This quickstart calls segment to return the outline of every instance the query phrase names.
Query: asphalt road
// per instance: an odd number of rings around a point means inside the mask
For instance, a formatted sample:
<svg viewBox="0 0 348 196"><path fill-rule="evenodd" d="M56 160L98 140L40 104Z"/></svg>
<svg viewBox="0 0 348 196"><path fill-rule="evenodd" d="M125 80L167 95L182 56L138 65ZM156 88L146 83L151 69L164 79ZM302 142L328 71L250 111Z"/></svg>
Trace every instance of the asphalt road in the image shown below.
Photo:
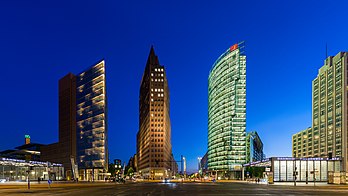
<svg viewBox="0 0 348 196"><path fill-rule="evenodd" d="M118 184L93 184L89 185L87 184L81 185L52 187L51 189L43 187L38 187L27 190L23 187L18 189L14 188L8 189L0 187L0 195L12 196L17 195L32 195L39 196L43 195L66 196L134 196L132 195L150 196L154 195L156 196L177 195L181 196L188 195L201 195L205 196L226 195L335 195L348 195L348 186L334 186L336 185L318 187L300 186L295 187L291 186L267 185L242 183L238 183L233 183L157 183L140 183Z"/></svg>

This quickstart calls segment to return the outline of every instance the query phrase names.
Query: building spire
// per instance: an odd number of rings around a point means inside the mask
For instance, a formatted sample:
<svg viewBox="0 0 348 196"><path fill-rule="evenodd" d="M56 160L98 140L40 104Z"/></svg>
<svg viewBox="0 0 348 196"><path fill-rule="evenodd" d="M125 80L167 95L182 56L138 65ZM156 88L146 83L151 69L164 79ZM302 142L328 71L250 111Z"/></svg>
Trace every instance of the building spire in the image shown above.
<svg viewBox="0 0 348 196"><path fill-rule="evenodd" d="M153 66L158 66L160 65L159 62L157 55L155 53L153 45L151 45L150 53L149 54L146 67L149 68Z"/></svg>

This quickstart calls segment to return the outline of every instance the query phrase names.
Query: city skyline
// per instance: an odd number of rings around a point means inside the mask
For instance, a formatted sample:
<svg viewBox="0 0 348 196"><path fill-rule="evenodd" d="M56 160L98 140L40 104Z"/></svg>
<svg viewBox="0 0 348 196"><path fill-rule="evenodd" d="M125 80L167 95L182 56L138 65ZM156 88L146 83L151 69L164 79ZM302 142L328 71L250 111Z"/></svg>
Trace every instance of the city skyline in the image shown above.
<svg viewBox="0 0 348 196"><path fill-rule="evenodd" d="M217 4L182 2L171 4L160 2L145 3L113 2L94 3L90 2L62 2L58 3L14 1L2 3L1 14L3 29L0 33L3 75L0 86L3 91L0 101L4 104L0 118L3 125L1 132L4 138L1 142L0 150L10 149L21 144L24 134L30 134L32 142L48 144L58 141L58 88L57 81L69 71L76 73L100 59L105 59L106 63L109 107L109 148L111 161L118 158L127 161L135 153L136 135L138 128L138 90L145 60L152 43L166 68L171 94L172 143L175 160L179 160L182 153L188 160L188 170L197 170L197 157L202 157L207 149L208 83L207 79L212 64L224 50L240 40L246 40L248 61L247 74L247 122L246 131L257 130L264 144L264 151L267 156L291 156L291 135L311 125L311 83L326 56L325 44L328 44L328 55L334 56L338 51L348 51L348 41L345 34L347 28L340 23L346 19L344 7L347 2L335 3L323 1L309 2L279 2L274 1L260 2L228 2Z"/></svg>

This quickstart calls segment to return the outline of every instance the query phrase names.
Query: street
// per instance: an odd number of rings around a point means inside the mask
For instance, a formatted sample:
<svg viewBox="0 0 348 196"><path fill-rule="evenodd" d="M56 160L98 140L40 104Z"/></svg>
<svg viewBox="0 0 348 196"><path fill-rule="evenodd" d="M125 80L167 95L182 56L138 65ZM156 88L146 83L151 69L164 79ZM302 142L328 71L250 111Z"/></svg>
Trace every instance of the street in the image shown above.
<svg viewBox="0 0 348 196"><path fill-rule="evenodd" d="M348 186L343 186L335 185L311 187L307 186L301 186L293 187L295 186L266 185L234 182L230 183L130 183L122 184L106 183L62 184L53 184L51 189L42 185L38 186L34 186L29 190L25 189L25 186L21 186L17 188L13 187L6 187L6 185L0 185L0 195L7 195L11 196L20 195L43 195L80 196L95 195L105 196L148 195L150 196L155 195L207 195L211 196L218 195L348 195Z"/></svg>

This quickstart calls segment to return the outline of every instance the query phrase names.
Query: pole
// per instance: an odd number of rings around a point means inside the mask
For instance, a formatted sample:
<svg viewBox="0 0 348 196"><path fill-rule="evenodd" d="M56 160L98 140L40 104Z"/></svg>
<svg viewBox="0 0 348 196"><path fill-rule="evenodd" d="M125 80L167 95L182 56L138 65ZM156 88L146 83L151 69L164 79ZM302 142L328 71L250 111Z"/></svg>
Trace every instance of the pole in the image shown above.
<svg viewBox="0 0 348 196"><path fill-rule="evenodd" d="M294 176L293 174L294 178L294 186L296 186L297 174L297 168L295 165ZM295 164L296 164L296 163L295 162Z"/></svg>
<svg viewBox="0 0 348 196"><path fill-rule="evenodd" d="M244 176L244 167L242 165L242 180L243 182L245 177Z"/></svg>
<svg viewBox="0 0 348 196"><path fill-rule="evenodd" d="M27 171L28 177L28 189L30 189L30 177L29 176L30 170Z"/></svg>

